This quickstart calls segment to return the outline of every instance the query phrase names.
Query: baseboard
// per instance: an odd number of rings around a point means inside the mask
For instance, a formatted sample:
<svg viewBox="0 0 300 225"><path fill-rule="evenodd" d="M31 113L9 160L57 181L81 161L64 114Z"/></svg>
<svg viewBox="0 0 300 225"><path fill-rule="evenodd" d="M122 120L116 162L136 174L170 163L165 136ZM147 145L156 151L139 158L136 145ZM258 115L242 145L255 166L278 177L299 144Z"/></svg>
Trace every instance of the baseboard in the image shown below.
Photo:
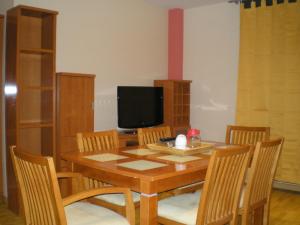
<svg viewBox="0 0 300 225"><path fill-rule="evenodd" d="M296 184L282 181L274 180L273 184L273 188L281 189L286 190L298 192L300 192L300 184Z"/></svg>

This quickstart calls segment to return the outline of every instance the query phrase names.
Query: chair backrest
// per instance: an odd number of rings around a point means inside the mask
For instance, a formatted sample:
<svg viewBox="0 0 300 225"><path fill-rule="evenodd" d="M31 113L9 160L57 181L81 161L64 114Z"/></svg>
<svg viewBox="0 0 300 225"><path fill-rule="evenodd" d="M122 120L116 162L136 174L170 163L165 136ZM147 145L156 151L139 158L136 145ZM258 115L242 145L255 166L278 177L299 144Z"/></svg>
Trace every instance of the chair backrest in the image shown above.
<svg viewBox="0 0 300 225"><path fill-rule="evenodd" d="M144 145L158 142L160 138L172 137L171 136L171 131L169 126L163 126L159 127L143 128L138 128L137 133L138 133L138 137L139 145Z"/></svg>
<svg viewBox="0 0 300 225"><path fill-rule="evenodd" d="M15 173L20 190L24 213L25 217L26 225L66 225L66 219L56 175L53 159L49 157L33 156L16 150L14 145L11 149L11 155Z"/></svg>
<svg viewBox="0 0 300 225"><path fill-rule="evenodd" d="M227 127L225 143L228 144L246 144L255 145L258 141L262 141L269 140L270 136L270 127L258 127L240 126L228 125Z"/></svg>
<svg viewBox="0 0 300 225"><path fill-rule="evenodd" d="M109 130L105 131L89 132L77 133L77 143L79 151L80 152L102 151L103 152L117 153L119 147L119 143L118 134L116 130ZM83 178L84 187L87 189L98 188L108 185L96 179L86 177Z"/></svg>
<svg viewBox="0 0 300 225"><path fill-rule="evenodd" d="M226 149L216 149L213 153L210 160L200 201L200 205L198 210L197 225L207 225L236 224L236 221L238 213L238 205L244 180L246 170L248 166L250 158L250 146L233 146Z"/></svg>
<svg viewBox="0 0 300 225"><path fill-rule="evenodd" d="M269 199L271 194L273 179L274 178L278 162L284 139L280 137L279 139L269 140L271 141L258 142L256 145L251 166L249 173L249 177L244 194L243 203L243 219L242 217L243 224L249 224L251 219L250 214L257 208L263 208L267 205L267 210L269 210Z"/></svg>
<svg viewBox="0 0 300 225"><path fill-rule="evenodd" d="M77 133L77 143L79 151L82 152L100 151L107 152L116 152L119 147L119 143L118 134L116 130L109 130L105 131L89 132Z"/></svg>

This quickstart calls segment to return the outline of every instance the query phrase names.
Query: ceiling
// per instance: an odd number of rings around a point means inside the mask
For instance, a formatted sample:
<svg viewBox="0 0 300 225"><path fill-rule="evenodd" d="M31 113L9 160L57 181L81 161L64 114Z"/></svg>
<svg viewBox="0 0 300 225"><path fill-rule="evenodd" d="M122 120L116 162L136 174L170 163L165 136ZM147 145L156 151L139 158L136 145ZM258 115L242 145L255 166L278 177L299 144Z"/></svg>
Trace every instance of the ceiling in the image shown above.
<svg viewBox="0 0 300 225"><path fill-rule="evenodd" d="M160 6L164 8L181 8L185 9L190 8L197 7L205 5L209 5L218 3L222 2L226 2L229 0L144 0L147 2Z"/></svg>

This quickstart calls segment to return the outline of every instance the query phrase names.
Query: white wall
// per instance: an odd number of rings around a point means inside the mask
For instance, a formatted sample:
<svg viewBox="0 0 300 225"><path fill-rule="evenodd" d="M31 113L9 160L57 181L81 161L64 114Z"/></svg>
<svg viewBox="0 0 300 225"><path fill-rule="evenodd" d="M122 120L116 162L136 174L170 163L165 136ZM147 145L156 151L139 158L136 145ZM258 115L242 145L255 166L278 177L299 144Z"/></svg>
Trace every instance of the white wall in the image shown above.
<svg viewBox="0 0 300 225"><path fill-rule="evenodd" d="M151 5L140 0L91 0L87 1L79 0L14 0L14 5L22 4L45 8L59 11L57 23L57 72L78 72L96 74L95 91L95 130L109 129L117 127L117 112L116 85L153 85L153 79L167 79L167 27L168 23L167 10Z"/></svg>
<svg viewBox="0 0 300 225"><path fill-rule="evenodd" d="M192 80L191 93L191 125L201 130L201 137L204 139L224 141L225 139L226 124L234 124L235 120L236 90L238 67L239 31L239 5L224 2L212 5L184 10L184 79Z"/></svg>
<svg viewBox="0 0 300 225"><path fill-rule="evenodd" d="M0 14L5 15L7 10L8 9L12 7L13 5L13 0L1 0L0 7Z"/></svg>

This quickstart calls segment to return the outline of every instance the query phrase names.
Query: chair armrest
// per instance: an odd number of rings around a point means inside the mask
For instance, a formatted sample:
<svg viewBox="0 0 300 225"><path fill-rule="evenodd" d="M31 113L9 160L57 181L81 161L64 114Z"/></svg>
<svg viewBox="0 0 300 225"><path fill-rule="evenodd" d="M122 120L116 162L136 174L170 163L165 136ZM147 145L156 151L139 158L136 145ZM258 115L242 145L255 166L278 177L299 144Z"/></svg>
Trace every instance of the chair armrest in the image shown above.
<svg viewBox="0 0 300 225"><path fill-rule="evenodd" d="M135 224L135 211L134 204L132 198L131 193L129 188L115 187L108 187L106 188L102 188L92 189L74 194L63 199L63 206L66 206L75 202L99 195L104 194L113 194L120 193L124 194L126 205L125 203L126 211L126 217L130 224Z"/></svg>
<svg viewBox="0 0 300 225"><path fill-rule="evenodd" d="M131 192L130 194L130 189L126 188L114 187L106 187L104 188L100 188L92 189L80 192L67 197L63 198L63 205L65 206L73 203L77 201L83 200L88 198L96 196L96 195L109 194L123 193L124 194L126 198L126 203L128 199L130 201L132 201Z"/></svg>

